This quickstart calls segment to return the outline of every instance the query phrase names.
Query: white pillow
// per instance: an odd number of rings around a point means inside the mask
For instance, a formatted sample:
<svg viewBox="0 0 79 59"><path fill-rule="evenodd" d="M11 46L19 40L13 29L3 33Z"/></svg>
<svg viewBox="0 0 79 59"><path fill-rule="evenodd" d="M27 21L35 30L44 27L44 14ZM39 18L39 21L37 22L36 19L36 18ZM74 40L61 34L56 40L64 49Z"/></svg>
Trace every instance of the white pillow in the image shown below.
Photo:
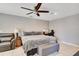
<svg viewBox="0 0 79 59"><path fill-rule="evenodd" d="M3 37L5 38L0 38L0 41L7 41L11 40L12 37Z"/></svg>

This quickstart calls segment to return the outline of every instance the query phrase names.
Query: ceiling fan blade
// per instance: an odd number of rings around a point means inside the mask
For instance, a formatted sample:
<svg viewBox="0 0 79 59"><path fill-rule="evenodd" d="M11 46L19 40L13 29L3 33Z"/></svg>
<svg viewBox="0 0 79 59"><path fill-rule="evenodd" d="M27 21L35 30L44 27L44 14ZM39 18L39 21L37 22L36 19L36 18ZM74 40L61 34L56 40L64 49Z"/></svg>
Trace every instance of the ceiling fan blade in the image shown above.
<svg viewBox="0 0 79 59"><path fill-rule="evenodd" d="M49 13L49 11L40 10L37 12L44 13Z"/></svg>
<svg viewBox="0 0 79 59"><path fill-rule="evenodd" d="M33 10L28 8L22 7L21 7L23 9L30 10L31 11L35 11Z"/></svg>
<svg viewBox="0 0 79 59"><path fill-rule="evenodd" d="M38 10L41 6L42 3L38 3L36 7L35 8L36 11L38 11Z"/></svg>
<svg viewBox="0 0 79 59"><path fill-rule="evenodd" d="M32 13L34 12L30 12L25 15L33 14Z"/></svg>

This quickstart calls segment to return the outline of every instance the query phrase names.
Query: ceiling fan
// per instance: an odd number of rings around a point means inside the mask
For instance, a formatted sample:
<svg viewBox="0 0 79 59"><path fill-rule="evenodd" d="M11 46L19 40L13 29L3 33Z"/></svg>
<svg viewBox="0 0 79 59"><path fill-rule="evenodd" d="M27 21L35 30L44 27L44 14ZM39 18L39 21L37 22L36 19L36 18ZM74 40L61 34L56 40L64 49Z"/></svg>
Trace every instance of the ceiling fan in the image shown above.
<svg viewBox="0 0 79 59"><path fill-rule="evenodd" d="M38 13L49 13L49 11L45 10L39 10L42 4L43 3L38 3L34 8L34 10L30 9L31 8L22 7L20 8L27 10L32 11L26 14L27 15L32 14L34 11L38 17L39 16L41 15Z"/></svg>

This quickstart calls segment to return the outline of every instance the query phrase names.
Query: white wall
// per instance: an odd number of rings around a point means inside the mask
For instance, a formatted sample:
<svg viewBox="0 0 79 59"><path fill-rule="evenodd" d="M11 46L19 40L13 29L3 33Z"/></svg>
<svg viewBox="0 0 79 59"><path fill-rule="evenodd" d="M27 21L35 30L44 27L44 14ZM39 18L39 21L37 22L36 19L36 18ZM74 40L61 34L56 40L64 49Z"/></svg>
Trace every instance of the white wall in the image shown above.
<svg viewBox="0 0 79 59"><path fill-rule="evenodd" d="M52 21L49 22L49 27L50 29L54 29L55 33L55 34L58 38L59 40L71 43L79 45L79 14L77 15L75 15L68 17L60 19L59 19Z"/></svg>
<svg viewBox="0 0 79 59"><path fill-rule="evenodd" d="M22 30L29 31L43 31L41 30L46 29L47 30L49 26L49 29L54 29L55 31L56 36L60 39L58 40L62 40L63 41L72 43L77 44L79 45L79 15L76 15L64 18L52 21L49 22L36 19L32 19L23 17L16 16L4 14L0 14L0 31L5 32L14 32L15 28L18 28Z"/></svg>
<svg viewBox="0 0 79 59"><path fill-rule="evenodd" d="M22 17L10 15L4 14L0 14L0 31L5 32L14 32L15 28L18 28L22 30L29 31L43 31L41 30L46 29L47 31L48 27L48 23L49 22L36 19L33 19Z"/></svg>

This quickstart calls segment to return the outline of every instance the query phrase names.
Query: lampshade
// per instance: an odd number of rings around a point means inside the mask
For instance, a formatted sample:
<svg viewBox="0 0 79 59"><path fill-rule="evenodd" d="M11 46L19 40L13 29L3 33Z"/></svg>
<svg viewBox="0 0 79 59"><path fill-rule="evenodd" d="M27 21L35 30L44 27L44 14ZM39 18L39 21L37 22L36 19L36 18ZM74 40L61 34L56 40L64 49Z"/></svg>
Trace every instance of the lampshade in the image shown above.
<svg viewBox="0 0 79 59"><path fill-rule="evenodd" d="M43 33L44 32L47 30L43 29Z"/></svg>
<svg viewBox="0 0 79 59"><path fill-rule="evenodd" d="M17 28L15 28L14 32L17 33L19 32Z"/></svg>
<svg viewBox="0 0 79 59"><path fill-rule="evenodd" d="M43 32L48 32L48 30L44 29L43 28Z"/></svg>

